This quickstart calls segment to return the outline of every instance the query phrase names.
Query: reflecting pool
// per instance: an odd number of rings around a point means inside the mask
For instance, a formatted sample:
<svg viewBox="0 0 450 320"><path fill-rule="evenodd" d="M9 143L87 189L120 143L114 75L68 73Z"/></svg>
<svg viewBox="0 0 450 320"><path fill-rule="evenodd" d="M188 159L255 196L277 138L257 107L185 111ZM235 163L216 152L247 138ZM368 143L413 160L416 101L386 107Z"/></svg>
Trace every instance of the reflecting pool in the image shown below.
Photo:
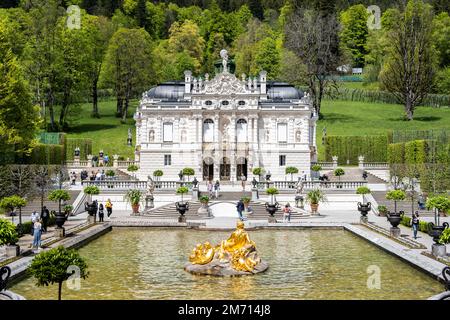
<svg viewBox="0 0 450 320"><path fill-rule="evenodd" d="M109 233L93 241L78 251L88 262L89 277L81 282L81 288L75 291L63 285L63 299L424 299L443 291L442 285L420 271L347 231L341 230L263 230L249 231L250 237L256 244L260 256L270 264L267 272L251 276L224 278L209 276L196 276L184 271L183 267L195 245L207 241L216 244L229 236L230 232L177 229L154 229L116 228ZM26 278L9 289L29 299L56 299L58 286L36 287L34 278Z"/></svg>

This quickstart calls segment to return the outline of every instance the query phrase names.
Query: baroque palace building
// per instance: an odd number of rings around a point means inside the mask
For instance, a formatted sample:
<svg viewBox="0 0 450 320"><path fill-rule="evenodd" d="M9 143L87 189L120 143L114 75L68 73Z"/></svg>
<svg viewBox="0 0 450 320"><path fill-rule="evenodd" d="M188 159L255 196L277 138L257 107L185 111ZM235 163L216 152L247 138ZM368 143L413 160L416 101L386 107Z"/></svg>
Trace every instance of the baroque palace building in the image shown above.
<svg viewBox="0 0 450 320"><path fill-rule="evenodd" d="M144 93L135 115L136 131L137 159L140 163L139 178L144 179L158 169L164 172L162 180L178 180L178 173L185 167L194 168L197 180L237 181L244 176L248 179L252 179L252 168L261 167L272 175L271 180L286 180L285 167L292 166L299 168L298 176L305 175L309 177L311 162L316 160L316 125L317 117L309 97L293 86L286 83L267 81L267 72L261 71L258 78L247 78L243 74L239 80L233 73L233 64L229 64L226 50L221 50L222 61L214 78L210 79L208 74L195 78L190 71L186 71L184 81L164 82Z"/></svg>

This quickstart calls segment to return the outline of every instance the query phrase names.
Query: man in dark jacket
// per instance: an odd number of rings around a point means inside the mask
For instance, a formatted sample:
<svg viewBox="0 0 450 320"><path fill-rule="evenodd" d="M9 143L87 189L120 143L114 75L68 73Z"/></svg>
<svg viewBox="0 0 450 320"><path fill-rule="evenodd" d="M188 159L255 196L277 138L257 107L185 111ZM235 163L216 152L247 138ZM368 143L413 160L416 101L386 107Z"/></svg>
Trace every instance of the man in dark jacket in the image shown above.
<svg viewBox="0 0 450 320"><path fill-rule="evenodd" d="M47 232L47 227L49 220L50 217L50 213L46 206L43 206L41 214L42 223L42 227L44 232Z"/></svg>
<svg viewBox="0 0 450 320"><path fill-rule="evenodd" d="M237 205L236 205L239 216L239 218L242 222L244 219L242 212L244 211L244 208L245 210L244 204L242 200L242 199L238 201Z"/></svg>

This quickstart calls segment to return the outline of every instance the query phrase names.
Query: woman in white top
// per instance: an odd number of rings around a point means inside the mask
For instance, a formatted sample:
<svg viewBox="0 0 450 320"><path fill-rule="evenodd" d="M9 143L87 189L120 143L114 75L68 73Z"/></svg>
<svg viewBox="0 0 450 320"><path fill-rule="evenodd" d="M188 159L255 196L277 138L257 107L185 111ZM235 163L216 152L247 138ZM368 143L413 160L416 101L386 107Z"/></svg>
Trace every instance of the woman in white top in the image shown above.
<svg viewBox="0 0 450 320"><path fill-rule="evenodd" d="M34 224L33 227L33 233L34 231L33 237L34 235L33 242L33 248L36 248L39 252L39 250L41 246L41 242L42 226L41 219L37 219Z"/></svg>

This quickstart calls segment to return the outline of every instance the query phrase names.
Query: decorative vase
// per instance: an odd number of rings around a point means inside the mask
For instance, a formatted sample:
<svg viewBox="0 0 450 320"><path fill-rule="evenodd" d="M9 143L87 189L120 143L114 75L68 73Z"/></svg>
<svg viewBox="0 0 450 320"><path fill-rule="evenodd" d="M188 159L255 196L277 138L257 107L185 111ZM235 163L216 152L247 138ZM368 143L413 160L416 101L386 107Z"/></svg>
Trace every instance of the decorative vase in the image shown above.
<svg viewBox="0 0 450 320"><path fill-rule="evenodd" d="M278 202L277 202L274 204L269 204L267 201L265 204L266 211L273 217L276 212L278 209Z"/></svg>
<svg viewBox="0 0 450 320"><path fill-rule="evenodd" d="M367 216L368 213L371 209L371 204L370 202L364 203L358 202L358 212L359 210L362 216Z"/></svg>
<svg viewBox="0 0 450 320"><path fill-rule="evenodd" d="M139 203L135 204L132 204L132 209L134 214L140 213L139 212L139 205L140 207Z"/></svg>
<svg viewBox="0 0 450 320"><path fill-rule="evenodd" d="M386 213L387 219L390 223L393 228L397 228L401 221L404 214L403 210L397 213L390 213L389 211Z"/></svg>

